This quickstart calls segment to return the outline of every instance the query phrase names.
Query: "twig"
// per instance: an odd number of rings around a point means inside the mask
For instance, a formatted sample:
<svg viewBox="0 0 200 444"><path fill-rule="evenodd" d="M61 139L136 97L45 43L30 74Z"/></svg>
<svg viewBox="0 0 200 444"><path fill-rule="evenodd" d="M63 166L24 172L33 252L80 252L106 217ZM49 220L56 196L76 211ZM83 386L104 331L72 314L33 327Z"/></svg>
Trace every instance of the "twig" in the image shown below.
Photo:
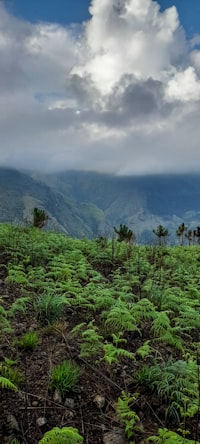
<svg viewBox="0 0 200 444"><path fill-rule="evenodd" d="M94 367L90 364L84 359L79 356L78 359L82 361L86 366L90 367L93 371L93 372L98 374L102 377L111 385L118 388L120 391L121 392L123 390L122 387L121 387L110 379L110 378L105 375L98 369Z"/></svg>
<svg viewBox="0 0 200 444"><path fill-rule="evenodd" d="M81 419L82 433L83 437L85 433L84 426L84 421L83 420L82 409L80 405L80 415Z"/></svg>
<svg viewBox="0 0 200 444"><path fill-rule="evenodd" d="M147 400L146 403L156 418L158 422L159 422L162 427L164 427L164 425L159 418L151 406L148 402Z"/></svg>

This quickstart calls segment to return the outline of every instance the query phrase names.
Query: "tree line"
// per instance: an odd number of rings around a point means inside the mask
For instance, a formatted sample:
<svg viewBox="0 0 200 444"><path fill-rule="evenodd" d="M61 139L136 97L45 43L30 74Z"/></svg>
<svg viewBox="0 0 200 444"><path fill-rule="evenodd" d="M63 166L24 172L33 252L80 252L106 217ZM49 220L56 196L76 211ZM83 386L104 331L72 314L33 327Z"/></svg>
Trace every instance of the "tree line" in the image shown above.
<svg viewBox="0 0 200 444"><path fill-rule="evenodd" d="M180 245L182 246L185 244L185 240L187 240L188 245L196 244L200 244L200 226L197 226L196 229L188 229L183 221L178 227L176 231L176 236ZM121 223L119 228L114 227L114 231L118 237L117 239L119 243L123 241L127 243L127 244L131 244L135 242L136 238L134 232L125 225ZM169 234L169 230L165 227L163 225L159 224L156 228L152 230L153 233L156 237L158 245L166 245Z"/></svg>

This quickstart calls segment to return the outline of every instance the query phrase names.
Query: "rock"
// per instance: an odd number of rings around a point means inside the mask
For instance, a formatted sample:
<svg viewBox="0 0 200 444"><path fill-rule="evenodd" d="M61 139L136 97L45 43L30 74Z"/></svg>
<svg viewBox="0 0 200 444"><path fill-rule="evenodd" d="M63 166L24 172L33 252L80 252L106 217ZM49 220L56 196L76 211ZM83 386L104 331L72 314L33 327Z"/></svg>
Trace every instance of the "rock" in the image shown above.
<svg viewBox="0 0 200 444"><path fill-rule="evenodd" d="M72 411L68 410L66 410L64 414L65 419L69 420L70 419L74 419L74 413Z"/></svg>
<svg viewBox="0 0 200 444"><path fill-rule="evenodd" d="M47 423L47 419L44 417L39 417L38 419L37 417L36 423L38 427L42 427Z"/></svg>
<svg viewBox="0 0 200 444"><path fill-rule="evenodd" d="M129 441L126 439L124 431L121 429L117 429L117 428L112 431L113 432L109 432L105 434L104 433L103 439L103 443L106 444L129 444Z"/></svg>
<svg viewBox="0 0 200 444"><path fill-rule="evenodd" d="M54 402L61 404L62 404L62 397L60 391L56 389L54 393L53 398Z"/></svg>
<svg viewBox="0 0 200 444"><path fill-rule="evenodd" d="M32 404L33 407L37 407L38 405L38 401L33 401Z"/></svg>
<svg viewBox="0 0 200 444"><path fill-rule="evenodd" d="M94 399L94 401L98 408L101 409L104 407L106 401L105 396L101 395L96 395Z"/></svg>
<svg viewBox="0 0 200 444"><path fill-rule="evenodd" d="M14 415L10 414L7 416L7 420L8 426L10 431L19 431L19 426L17 421Z"/></svg>
<svg viewBox="0 0 200 444"><path fill-rule="evenodd" d="M32 324L29 328L29 331L32 332L38 329L38 325L35 323L36 324Z"/></svg>
<svg viewBox="0 0 200 444"><path fill-rule="evenodd" d="M70 409L74 409L75 403L73 398L66 398L65 401L64 406L69 408Z"/></svg>

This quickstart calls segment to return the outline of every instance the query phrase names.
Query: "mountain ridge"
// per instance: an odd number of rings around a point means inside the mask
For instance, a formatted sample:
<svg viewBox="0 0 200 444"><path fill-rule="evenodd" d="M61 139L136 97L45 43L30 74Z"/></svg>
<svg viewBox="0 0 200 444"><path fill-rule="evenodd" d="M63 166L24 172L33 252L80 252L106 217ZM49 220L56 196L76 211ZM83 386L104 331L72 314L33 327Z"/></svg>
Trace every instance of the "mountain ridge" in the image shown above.
<svg viewBox="0 0 200 444"><path fill-rule="evenodd" d="M135 233L138 241L147 241L153 238L152 231L159 223L168 227L169 231L173 232L172 238L178 225L184 221L188 227L197 226L200 222L200 174L132 176L117 176L92 172L72 171L44 174L36 172L25 172L9 168L0 167L0 222L10 222L20 224L31 223L33 206L38 206L44 209L50 216L49 228L79 238L86 236L90 238L100 235L112 236L113 226L122 223L127 224Z"/></svg>

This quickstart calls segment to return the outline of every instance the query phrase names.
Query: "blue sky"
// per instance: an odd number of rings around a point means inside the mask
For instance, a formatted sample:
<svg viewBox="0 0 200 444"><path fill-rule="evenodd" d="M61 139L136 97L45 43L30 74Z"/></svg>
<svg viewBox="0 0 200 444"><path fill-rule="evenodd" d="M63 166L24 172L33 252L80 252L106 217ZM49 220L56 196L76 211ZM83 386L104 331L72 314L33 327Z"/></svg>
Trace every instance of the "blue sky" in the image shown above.
<svg viewBox="0 0 200 444"><path fill-rule="evenodd" d="M62 23L81 22L89 18L88 8L91 0L7 0L10 9L16 16L27 19L31 21L36 21L40 20L45 21ZM187 36L190 38L195 34L200 32L200 0L160 0L161 10L174 5L176 6L179 13L180 20L186 31Z"/></svg>

